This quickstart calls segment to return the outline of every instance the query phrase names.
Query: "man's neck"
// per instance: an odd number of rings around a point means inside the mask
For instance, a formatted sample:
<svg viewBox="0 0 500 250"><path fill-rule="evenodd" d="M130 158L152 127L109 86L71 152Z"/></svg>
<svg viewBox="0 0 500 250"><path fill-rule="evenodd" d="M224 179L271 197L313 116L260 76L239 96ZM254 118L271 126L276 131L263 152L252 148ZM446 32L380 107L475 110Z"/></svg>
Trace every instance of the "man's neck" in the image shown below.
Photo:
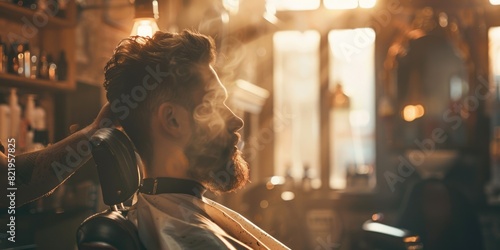
<svg viewBox="0 0 500 250"><path fill-rule="evenodd" d="M189 162L181 152L174 150L164 150L167 152L161 152L155 153L153 160L146 168L145 175L144 177L147 178L168 177L180 179L191 179L188 174Z"/></svg>

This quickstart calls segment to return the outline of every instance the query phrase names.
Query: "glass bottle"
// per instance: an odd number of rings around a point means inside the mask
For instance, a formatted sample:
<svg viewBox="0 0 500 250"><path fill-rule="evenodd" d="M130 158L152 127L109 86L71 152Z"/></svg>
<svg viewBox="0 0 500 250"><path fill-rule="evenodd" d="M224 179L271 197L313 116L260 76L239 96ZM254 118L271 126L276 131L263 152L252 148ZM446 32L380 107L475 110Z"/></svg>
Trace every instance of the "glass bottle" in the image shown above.
<svg viewBox="0 0 500 250"><path fill-rule="evenodd" d="M8 47L7 62L7 73L13 74L17 74L17 66L15 65L18 65L17 56L17 52L16 54L17 48L17 44L14 42L12 45Z"/></svg>
<svg viewBox="0 0 500 250"><path fill-rule="evenodd" d="M24 76L24 44L20 43L18 43L16 49L16 58L17 58L14 62L14 69L17 73L18 75L23 76Z"/></svg>
<svg viewBox="0 0 500 250"><path fill-rule="evenodd" d="M67 76L68 64L66 59L66 55L64 51L61 51L60 54L59 59L57 63L57 73L58 79L59 81L63 81L67 80Z"/></svg>
<svg viewBox="0 0 500 250"><path fill-rule="evenodd" d="M32 79L36 79L38 75L38 66L39 54L39 50L35 48L31 50L30 66L31 66L30 78Z"/></svg>
<svg viewBox="0 0 500 250"><path fill-rule="evenodd" d="M31 78L31 54L30 47L28 43L25 43L24 46L23 52L24 64L22 65L24 73L24 76L27 78Z"/></svg>
<svg viewBox="0 0 500 250"><path fill-rule="evenodd" d="M45 51L43 51L40 53L40 57L38 61L38 78L43 79L49 79L49 73L48 75L49 67L49 63L47 55Z"/></svg>
<svg viewBox="0 0 500 250"><path fill-rule="evenodd" d="M48 65L48 79L53 81L57 81L58 79L57 70L57 66L53 59L52 55L48 55L47 57Z"/></svg>
<svg viewBox="0 0 500 250"><path fill-rule="evenodd" d="M312 187L312 183L311 172L310 166L307 164L305 164L303 170L302 187L303 191L306 192L307 192L311 191Z"/></svg>

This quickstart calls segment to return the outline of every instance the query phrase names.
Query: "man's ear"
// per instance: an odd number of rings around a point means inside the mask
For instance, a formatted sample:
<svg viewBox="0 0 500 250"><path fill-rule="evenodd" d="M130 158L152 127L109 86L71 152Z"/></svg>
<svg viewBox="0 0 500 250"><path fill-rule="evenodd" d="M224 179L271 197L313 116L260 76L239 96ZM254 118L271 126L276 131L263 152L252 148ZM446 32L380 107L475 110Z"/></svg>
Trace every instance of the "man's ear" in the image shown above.
<svg viewBox="0 0 500 250"><path fill-rule="evenodd" d="M163 131L174 137L179 137L183 135L184 127L182 126L186 126L185 122L186 116L180 106L169 102L161 103L158 108L157 115L159 122Z"/></svg>

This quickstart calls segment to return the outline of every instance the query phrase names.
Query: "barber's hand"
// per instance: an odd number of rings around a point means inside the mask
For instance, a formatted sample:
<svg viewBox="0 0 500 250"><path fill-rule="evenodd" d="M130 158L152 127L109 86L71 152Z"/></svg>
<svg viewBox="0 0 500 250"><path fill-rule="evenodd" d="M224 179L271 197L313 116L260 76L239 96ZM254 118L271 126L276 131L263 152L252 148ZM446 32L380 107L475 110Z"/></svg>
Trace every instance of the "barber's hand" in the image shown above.
<svg viewBox="0 0 500 250"><path fill-rule="evenodd" d="M99 113L94 121L90 126L94 129L98 129L106 127L119 126L119 124L117 120L114 116L112 111L111 111L109 102L107 102L101 109Z"/></svg>
<svg viewBox="0 0 500 250"><path fill-rule="evenodd" d="M5 149L1 143L1 140L0 142L0 166L1 168L5 168L6 170L7 166L7 156L3 153L5 153Z"/></svg>

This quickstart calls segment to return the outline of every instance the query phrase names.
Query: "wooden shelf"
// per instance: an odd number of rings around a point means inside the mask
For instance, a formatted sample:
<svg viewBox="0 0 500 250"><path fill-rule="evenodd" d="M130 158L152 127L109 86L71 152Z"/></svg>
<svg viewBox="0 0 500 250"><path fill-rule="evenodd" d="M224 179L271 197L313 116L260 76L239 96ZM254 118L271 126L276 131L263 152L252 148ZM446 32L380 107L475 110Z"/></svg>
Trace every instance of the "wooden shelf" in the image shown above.
<svg viewBox="0 0 500 250"><path fill-rule="evenodd" d="M18 6L12 3L0 2L0 15L2 18L6 18L12 21L20 23L34 26L36 28L66 28L74 27L76 23L74 18L61 18L53 15L50 11L34 10ZM48 17L47 23L43 25L44 19L44 18ZM74 17L70 12L65 14ZM39 20L38 22L34 21L35 16L35 20Z"/></svg>
<svg viewBox="0 0 500 250"><path fill-rule="evenodd" d="M56 129L60 129L59 124L66 124L65 115L57 113L57 105L65 105L58 102L62 97L76 90L75 72L76 61L75 56L76 38L75 34L76 28L76 4L75 0L69 0L65 9L64 18L59 17L47 10L32 10L9 3L0 1L0 19L5 20L6 25L11 25L14 27L4 30L0 28L0 35L7 38L10 43L17 41L28 42L35 47L56 59L63 50L66 54L67 68L67 77L65 81L52 81L40 79L33 79L27 78L13 74L0 73L0 88L4 93L7 88L18 88L20 93L24 95L29 93L39 95L40 105L46 110L47 128L49 132L49 142L53 143L55 140Z"/></svg>
<svg viewBox="0 0 500 250"><path fill-rule="evenodd" d="M68 81L53 81L38 79L31 79L20 76L9 74L4 73L0 73L0 87L8 87L23 88L27 88L35 90L56 91L67 91L74 90L75 86Z"/></svg>
<svg viewBox="0 0 500 250"><path fill-rule="evenodd" d="M75 89L74 74L74 55L75 37L74 32L76 24L76 10L74 1L69 1L66 10L66 18L59 17L47 10L33 10L10 3L4 2L0 2L0 18L8 20L10 22L24 25L15 36L26 37L31 37L23 33L24 26L29 26L30 30L34 28L38 31L35 38L39 41L38 45L46 52L56 55L61 51L65 51L68 63L67 81L53 81L38 79L32 79L10 74L0 73L0 87L11 87L27 89L35 91L41 90L44 91L69 91Z"/></svg>

